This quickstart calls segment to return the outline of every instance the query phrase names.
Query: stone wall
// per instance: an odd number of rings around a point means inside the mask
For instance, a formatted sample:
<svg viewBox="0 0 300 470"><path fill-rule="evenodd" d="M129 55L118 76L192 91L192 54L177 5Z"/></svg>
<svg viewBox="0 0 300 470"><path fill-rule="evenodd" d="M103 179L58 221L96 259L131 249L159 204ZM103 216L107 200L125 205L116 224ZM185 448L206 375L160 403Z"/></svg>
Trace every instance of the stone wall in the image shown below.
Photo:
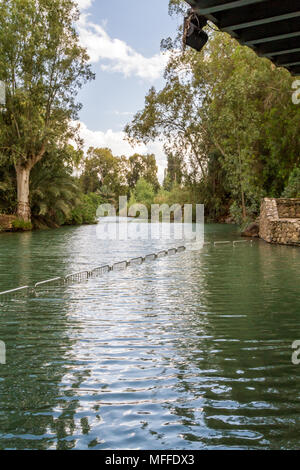
<svg viewBox="0 0 300 470"><path fill-rule="evenodd" d="M276 200L277 204L278 215L280 219L283 218L293 218L291 219L299 218L300 220L300 199L286 199L282 198Z"/></svg>
<svg viewBox="0 0 300 470"><path fill-rule="evenodd" d="M0 232L3 231L8 231L12 230L12 223L16 218L16 216L10 215L1 215L0 213Z"/></svg>
<svg viewBox="0 0 300 470"><path fill-rule="evenodd" d="M264 240L270 243L275 243L289 245L300 245L300 199L286 199L264 198L261 205L260 224L260 237Z"/></svg>

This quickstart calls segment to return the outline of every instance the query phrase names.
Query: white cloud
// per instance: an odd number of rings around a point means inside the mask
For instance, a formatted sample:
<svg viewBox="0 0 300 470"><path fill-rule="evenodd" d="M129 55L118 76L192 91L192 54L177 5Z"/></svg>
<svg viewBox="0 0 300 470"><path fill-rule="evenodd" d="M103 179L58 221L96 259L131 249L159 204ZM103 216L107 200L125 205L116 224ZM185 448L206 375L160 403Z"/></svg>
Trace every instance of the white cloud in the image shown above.
<svg viewBox="0 0 300 470"><path fill-rule="evenodd" d="M134 116L134 113L133 112L125 111L120 111L117 110L113 111L113 114L117 116L124 117Z"/></svg>
<svg viewBox="0 0 300 470"><path fill-rule="evenodd" d="M164 53L159 53L148 58L139 53L123 41L119 39L110 37L102 25L92 23L89 19L88 15L82 14L78 24L78 28L82 45L87 48L92 63L96 63L100 62L102 70L110 72L117 72L123 74L125 77L136 76L143 79L155 80L161 77L168 61L168 54ZM82 0L81 3L86 4L91 3L87 0Z"/></svg>
<svg viewBox="0 0 300 470"><path fill-rule="evenodd" d="M92 63L100 63L101 69L108 72L117 72L122 74L127 78L133 76L151 81L161 78L168 61L168 54L159 53L148 58L139 53L123 41L116 38L111 38L105 30L106 26L106 22L102 20L101 25L90 22L89 15L85 11L93 4L94 0L77 0L78 5L82 13L78 25L78 29L82 45L87 48ZM151 153L155 154L158 167L158 173L159 179L162 183L166 164L166 157L163 148L163 143L156 141L147 145L141 144L133 147L126 141L124 132L110 130L104 131L91 131L84 123L80 123L80 134L84 142L84 147L86 151L89 147L107 147L111 149L114 155L129 157L135 153L139 153L144 154ZM112 112L117 116L121 117L133 115L135 113L116 110Z"/></svg>
<svg viewBox="0 0 300 470"><path fill-rule="evenodd" d="M91 131L84 123L80 123L80 134L84 142L84 147L86 151L90 147L107 147L111 149L114 155L120 156L124 155L128 157L136 153L144 154L151 153L155 154L158 167L158 175L161 182L163 181L164 174L164 170L166 166L166 157L163 150L163 143L159 141L156 141L147 145L143 144L137 145L133 147L126 141L124 132L115 132L111 130L107 130L106 132L100 131Z"/></svg>
<svg viewBox="0 0 300 470"><path fill-rule="evenodd" d="M80 10L84 10L89 8L92 4L94 0L77 0L78 5L80 9Z"/></svg>

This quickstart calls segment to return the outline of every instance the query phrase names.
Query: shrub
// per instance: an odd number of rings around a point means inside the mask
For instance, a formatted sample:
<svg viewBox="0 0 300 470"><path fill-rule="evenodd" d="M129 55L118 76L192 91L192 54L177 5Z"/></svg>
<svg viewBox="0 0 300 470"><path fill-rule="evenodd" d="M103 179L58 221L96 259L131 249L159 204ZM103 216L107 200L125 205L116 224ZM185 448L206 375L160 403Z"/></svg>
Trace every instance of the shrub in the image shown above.
<svg viewBox="0 0 300 470"><path fill-rule="evenodd" d="M86 195L82 194L80 197L80 202L76 206L71 212L70 216L65 223L71 225L92 224L96 224L97 222L96 214L98 206L100 205L102 201L101 196L91 193Z"/></svg>
<svg viewBox="0 0 300 470"><path fill-rule="evenodd" d="M33 228L32 223L28 221L24 221L23 219L17 219L12 222L13 230L16 231L31 231Z"/></svg>
<svg viewBox="0 0 300 470"><path fill-rule="evenodd" d="M145 205L148 209L148 213L150 214L151 206L152 205L154 201L155 193L153 186L148 182L144 179L142 178L138 180L138 181L135 188L131 194L131 199L130 197L129 205L130 207L136 203Z"/></svg>
<svg viewBox="0 0 300 470"><path fill-rule="evenodd" d="M291 173L289 178L288 183L282 195L283 197L290 198L295 198L300 197L300 168L295 168Z"/></svg>

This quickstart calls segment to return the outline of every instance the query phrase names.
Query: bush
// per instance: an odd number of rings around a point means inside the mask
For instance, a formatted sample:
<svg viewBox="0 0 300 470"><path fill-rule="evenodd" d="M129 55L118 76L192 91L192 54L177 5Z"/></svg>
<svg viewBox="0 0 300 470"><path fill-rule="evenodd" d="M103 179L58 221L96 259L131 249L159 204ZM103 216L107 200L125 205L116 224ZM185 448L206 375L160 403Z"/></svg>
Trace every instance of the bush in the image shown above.
<svg viewBox="0 0 300 470"><path fill-rule="evenodd" d="M290 175L287 186L286 187L282 195L283 197L290 198L295 198L300 197L300 168L295 168Z"/></svg>
<svg viewBox="0 0 300 470"><path fill-rule="evenodd" d="M150 214L151 206L152 205L154 201L155 193L153 186L148 182L144 179L142 178L140 179L139 179L133 192L132 192L129 204L130 207L135 204L142 204L146 206L148 210L149 215Z"/></svg>
<svg viewBox="0 0 300 470"><path fill-rule="evenodd" d="M23 219L17 219L12 222L13 230L16 231L31 231L33 228L32 223L28 221L24 221Z"/></svg>
<svg viewBox="0 0 300 470"><path fill-rule="evenodd" d="M86 195L82 194L80 198L80 202L76 206L71 212L70 216L65 223L68 225L96 224L97 222L96 214L98 206L102 203L102 197L94 193L91 193Z"/></svg>
<svg viewBox="0 0 300 470"><path fill-rule="evenodd" d="M246 218L243 218L242 212L242 208L240 207L236 201L234 201L230 207L230 214L234 221L239 226L242 231L244 231L249 224L255 221L259 213L259 210L257 205L255 201L252 201L252 204L249 204L246 208L246 214L247 212Z"/></svg>

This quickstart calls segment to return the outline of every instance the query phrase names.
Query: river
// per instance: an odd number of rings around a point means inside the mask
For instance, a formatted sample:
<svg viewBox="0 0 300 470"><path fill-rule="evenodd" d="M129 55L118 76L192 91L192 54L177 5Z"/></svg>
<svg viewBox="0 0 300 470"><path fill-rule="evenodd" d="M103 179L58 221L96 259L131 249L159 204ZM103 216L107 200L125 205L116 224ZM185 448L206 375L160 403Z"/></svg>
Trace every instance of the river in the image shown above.
<svg viewBox="0 0 300 470"><path fill-rule="evenodd" d="M292 364L292 343L300 338L300 303L299 292L300 252L298 247L271 246L257 239L253 244L207 248L202 252L191 251L168 257L83 283L58 288L27 300L11 301L0 306L0 340L5 342L7 352L6 365L0 365L0 449L299 449L300 409L299 365ZM104 242L97 239L94 225L28 233L0 235L0 291L36 282L155 251L150 242ZM206 241L238 239L237 227L222 225L206 225Z"/></svg>

